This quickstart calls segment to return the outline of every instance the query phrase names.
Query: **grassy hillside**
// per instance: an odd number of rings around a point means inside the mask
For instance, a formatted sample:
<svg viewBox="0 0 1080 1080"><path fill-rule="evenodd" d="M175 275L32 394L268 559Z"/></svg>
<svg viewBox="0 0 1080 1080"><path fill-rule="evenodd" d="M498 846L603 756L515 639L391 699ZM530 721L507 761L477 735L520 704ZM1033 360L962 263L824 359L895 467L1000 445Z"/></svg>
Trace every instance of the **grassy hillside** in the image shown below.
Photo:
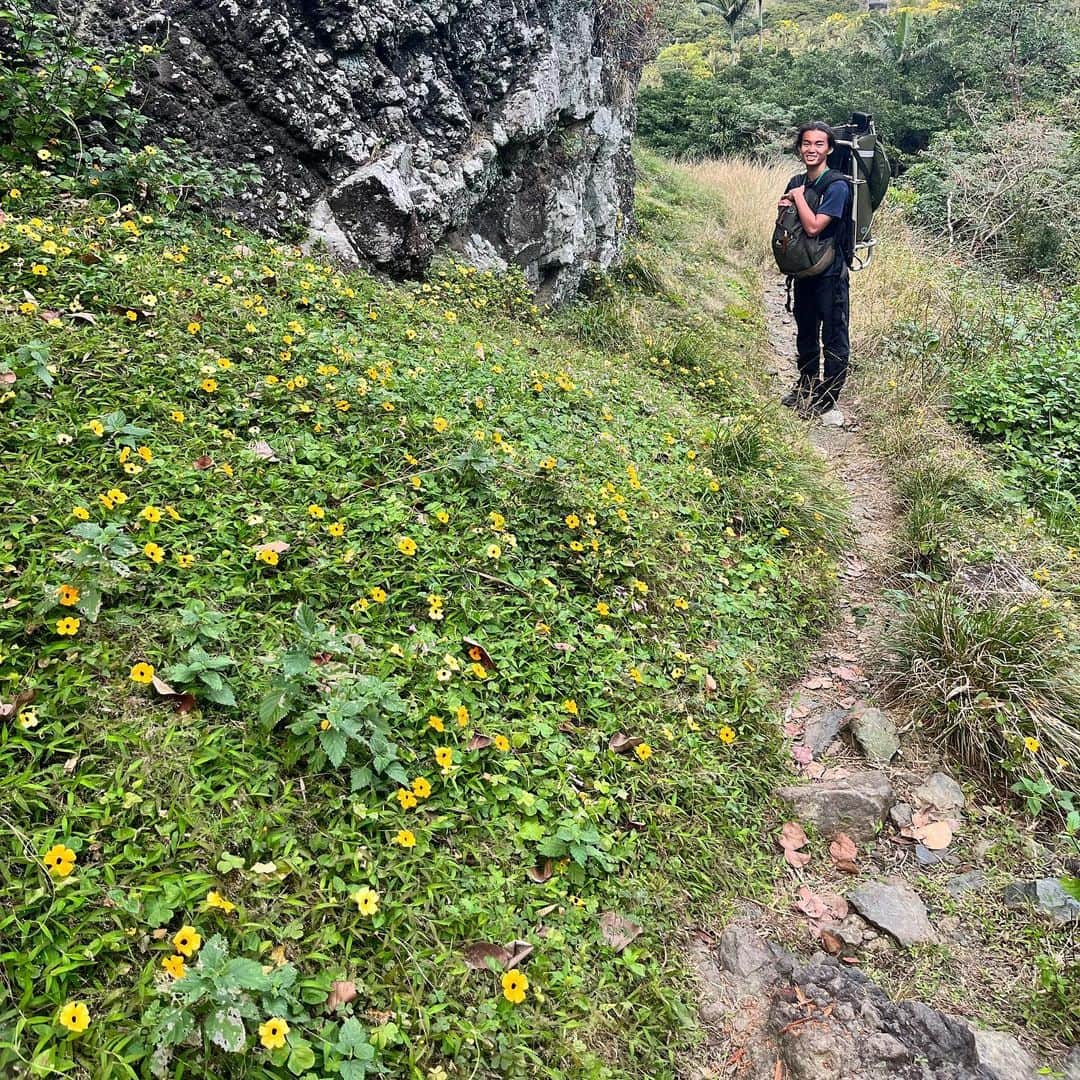
<svg viewBox="0 0 1080 1080"><path fill-rule="evenodd" d="M201 218L61 196L29 169L5 178L0 241L0 500L5 522L0 575L0 1070L6 1075L138 1076L663 1077L695 1035L668 934L688 917L769 888L774 860L760 838L783 767L768 709L774 679L797 666L801 642L822 620L840 517L835 498L752 376L763 340L747 277L723 258L721 204L682 176L648 161L638 197L644 232L626 269L594 283L593 296L554 318L536 311L518 281L447 264L418 286L395 286ZM607 911L634 921L643 933L620 952Z"/></svg>

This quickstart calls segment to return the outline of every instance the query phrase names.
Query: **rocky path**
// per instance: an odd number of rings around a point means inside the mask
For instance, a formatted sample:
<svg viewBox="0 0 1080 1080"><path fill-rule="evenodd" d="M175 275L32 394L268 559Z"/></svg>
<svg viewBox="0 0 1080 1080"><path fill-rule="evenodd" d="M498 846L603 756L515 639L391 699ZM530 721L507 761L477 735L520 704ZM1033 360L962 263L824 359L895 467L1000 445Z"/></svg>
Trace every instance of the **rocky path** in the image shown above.
<svg viewBox="0 0 1080 1080"><path fill-rule="evenodd" d="M974 845L958 842L977 810L932 748L921 745L909 717L873 702L873 658L889 609L883 597L893 571L890 561L900 513L891 484L860 429L857 386L847 386L840 410L812 424L808 436L850 494L853 543L840 568L838 619L821 641L805 675L779 703L799 782L780 792L791 811L776 840L789 872L770 905L744 905L720 933L694 932L687 951L699 988L699 1015L711 1038L706 1051L680 1073L687 1080L734 1076L755 1080L858 1080L881 1076L942 1080L1036 1080L1038 1060L1009 1034L978 1029L962 1017L913 1000L894 1001L863 971L881 965L899 967L944 949L980 965L988 942L940 904L925 901L925 876L933 873L938 890L954 900L989 889ZM794 381L793 326L784 308L784 289L769 286L765 298L777 391ZM1080 1080L1080 1051L1058 1065L1067 1080Z"/></svg>

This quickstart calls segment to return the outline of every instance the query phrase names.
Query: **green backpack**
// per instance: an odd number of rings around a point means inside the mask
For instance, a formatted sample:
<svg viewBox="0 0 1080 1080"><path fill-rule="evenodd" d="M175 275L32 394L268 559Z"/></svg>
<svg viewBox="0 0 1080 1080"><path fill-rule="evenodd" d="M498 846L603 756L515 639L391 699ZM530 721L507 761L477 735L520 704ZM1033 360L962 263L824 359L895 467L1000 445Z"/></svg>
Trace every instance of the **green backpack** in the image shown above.
<svg viewBox="0 0 1080 1080"><path fill-rule="evenodd" d="M837 253L837 239L842 242L848 231L842 228L833 237L809 236L804 231L796 208L793 204L780 210L777 217L772 240L772 251L779 270L791 278L799 279L819 275L831 265ZM849 183L848 178L838 171L826 169L814 182L806 186L806 201L811 210L816 211L828 188L835 182ZM843 249L840 256L850 263L850 254Z"/></svg>

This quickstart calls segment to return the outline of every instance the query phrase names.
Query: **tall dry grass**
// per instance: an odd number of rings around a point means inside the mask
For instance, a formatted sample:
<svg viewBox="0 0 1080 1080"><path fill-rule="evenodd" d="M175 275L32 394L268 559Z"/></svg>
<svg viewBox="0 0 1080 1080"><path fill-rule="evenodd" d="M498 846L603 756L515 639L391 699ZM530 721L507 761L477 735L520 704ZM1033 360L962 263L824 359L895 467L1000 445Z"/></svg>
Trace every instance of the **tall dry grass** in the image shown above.
<svg viewBox="0 0 1080 1080"><path fill-rule="evenodd" d="M774 268L770 246L778 199L790 178L797 170L793 165L782 163L760 164L744 159L729 158L709 160L685 166L686 172L696 183L721 194L725 209L722 236L726 250L734 255L744 265L765 269Z"/></svg>

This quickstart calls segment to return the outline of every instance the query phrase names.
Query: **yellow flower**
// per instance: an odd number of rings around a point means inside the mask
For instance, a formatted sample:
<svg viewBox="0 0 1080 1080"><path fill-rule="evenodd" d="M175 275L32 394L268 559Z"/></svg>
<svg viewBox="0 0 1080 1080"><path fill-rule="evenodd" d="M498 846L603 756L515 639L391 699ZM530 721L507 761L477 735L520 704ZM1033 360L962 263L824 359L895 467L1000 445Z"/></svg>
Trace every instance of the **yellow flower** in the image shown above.
<svg viewBox="0 0 1080 1080"><path fill-rule="evenodd" d="M634 749L636 756L643 762L647 761L651 756L653 752L651 746L647 743L639 743Z"/></svg>
<svg viewBox="0 0 1080 1080"><path fill-rule="evenodd" d="M94 420L87 423L87 428L96 436L101 437L104 433L104 426L102 422L98 420Z"/></svg>
<svg viewBox="0 0 1080 1080"><path fill-rule="evenodd" d="M386 603L387 595L386 591L379 587L374 587L369 591L369 595L372 601L378 604Z"/></svg>
<svg viewBox="0 0 1080 1080"><path fill-rule="evenodd" d="M503 995L510 1003L519 1004L524 1001L528 987L528 979L522 972L515 968L503 974L501 981Z"/></svg>
<svg viewBox="0 0 1080 1080"><path fill-rule="evenodd" d="M541 460L539 464L541 468L550 471L555 469L557 464L556 459L549 456Z"/></svg>
<svg viewBox="0 0 1080 1080"><path fill-rule="evenodd" d="M76 1034L86 1031L90 1024L91 1018L86 1003L80 1002L68 1002L60 1011L58 1020L63 1027Z"/></svg>
<svg viewBox="0 0 1080 1080"><path fill-rule="evenodd" d="M217 891L210 891L207 895L205 903L208 908L221 910L227 914L231 913L235 908L235 904L221 896Z"/></svg>
<svg viewBox="0 0 1080 1080"><path fill-rule="evenodd" d="M130 675L130 679L136 683L145 684L150 684L154 677L154 667L147 663L141 662L136 664L131 668Z"/></svg>
<svg viewBox="0 0 1080 1080"><path fill-rule="evenodd" d="M264 563L269 566L277 566L279 561L279 557L277 552L268 548L261 548L256 553L256 559Z"/></svg>
<svg viewBox="0 0 1080 1080"><path fill-rule="evenodd" d="M200 385L202 390L207 393L214 393L218 388L218 384L216 380L212 378L205 378Z"/></svg>
<svg viewBox="0 0 1080 1080"><path fill-rule="evenodd" d="M730 726L724 725L718 730L718 736L723 743L730 744L734 742L736 738L736 732Z"/></svg>
<svg viewBox="0 0 1080 1080"><path fill-rule="evenodd" d="M201 324L196 321L191 321L187 326L187 332L193 335L198 333L201 328Z"/></svg>
<svg viewBox="0 0 1080 1080"><path fill-rule="evenodd" d="M1040 749L1041 745L1038 739L1031 736L1029 736L1024 739L1024 746L1027 751L1033 754L1037 753Z"/></svg>
<svg viewBox="0 0 1080 1080"><path fill-rule="evenodd" d="M417 551L417 546L414 540L408 537L404 537L398 542L397 547L400 552L406 556L411 557L415 555Z"/></svg>
<svg viewBox="0 0 1080 1080"><path fill-rule="evenodd" d="M423 777L417 777L412 781L411 788L413 793L417 799L426 799L430 797L432 789L429 781Z"/></svg>
<svg viewBox="0 0 1080 1080"><path fill-rule="evenodd" d="M316 520L322 520L325 516L325 511L320 505L312 504L308 506L307 511L310 517Z"/></svg>
<svg viewBox="0 0 1080 1080"><path fill-rule="evenodd" d="M39 263L31 265L31 274L42 277L48 275L48 268L44 265Z"/></svg>
<svg viewBox="0 0 1080 1080"><path fill-rule="evenodd" d="M180 410L174 410L169 414L172 421L178 424L185 424L185 414Z"/></svg>
<svg viewBox="0 0 1080 1080"><path fill-rule="evenodd" d="M173 944L177 952L188 958L194 955L202 945L202 937L195 928L185 925L178 930L173 939Z"/></svg>
<svg viewBox="0 0 1080 1080"><path fill-rule="evenodd" d="M399 788L396 793L396 797L402 809L406 810L414 808L417 804L417 799L413 791L408 788Z"/></svg>
<svg viewBox="0 0 1080 1080"><path fill-rule="evenodd" d="M160 564L163 560L164 556L164 549L155 543L151 542L145 545L143 549L144 556L156 564Z"/></svg>
<svg viewBox="0 0 1080 1080"><path fill-rule="evenodd" d="M79 601L80 597L80 592L78 588L68 584L60 585L58 592L58 601L60 605L68 607L76 605Z"/></svg>
<svg viewBox="0 0 1080 1080"><path fill-rule="evenodd" d="M632 588L641 595L646 595L648 592L648 586L645 582L635 578L632 583Z"/></svg>
<svg viewBox="0 0 1080 1080"><path fill-rule="evenodd" d="M81 619L70 617L66 617L59 620L56 624L56 631L59 636L73 636L77 634L81 625Z"/></svg>
<svg viewBox="0 0 1080 1080"><path fill-rule="evenodd" d="M327 527L327 531L331 537L339 538L345 534L345 524L339 521L331 524Z"/></svg>
<svg viewBox="0 0 1080 1080"><path fill-rule="evenodd" d="M290 1030L287 1022L281 1018L271 1018L259 1026L260 1041L263 1047L269 1050L281 1049L285 1045L287 1036Z"/></svg>
<svg viewBox="0 0 1080 1080"><path fill-rule="evenodd" d="M445 725L443 720L439 717L435 715L431 715L428 719L428 726L439 733L443 733L445 730Z"/></svg>
<svg viewBox="0 0 1080 1080"><path fill-rule="evenodd" d="M506 735L500 734L494 737L494 746L501 752L507 752L510 748L510 742Z"/></svg>
<svg viewBox="0 0 1080 1080"><path fill-rule="evenodd" d="M436 416L432 423L434 430L439 433L443 433L447 431L449 427L449 423L443 416Z"/></svg>
<svg viewBox="0 0 1080 1080"><path fill-rule="evenodd" d="M434 752L435 759L438 765L444 769L449 769L453 763L453 750L448 747L437 747Z"/></svg>
<svg viewBox="0 0 1080 1080"><path fill-rule="evenodd" d="M565 699L562 704L563 709L570 714L575 716L579 715L579 708L575 699Z"/></svg>
<svg viewBox="0 0 1080 1080"><path fill-rule="evenodd" d="M569 513L564 520L569 529L577 529L580 525L580 519L575 513Z"/></svg>
<svg viewBox="0 0 1080 1080"><path fill-rule="evenodd" d="M641 684L643 677L641 670L635 666L629 669L628 675L638 684Z"/></svg>
<svg viewBox="0 0 1080 1080"><path fill-rule="evenodd" d="M182 569L189 569L193 567L195 562L195 555L188 553L179 553L175 556L178 566Z"/></svg>
<svg viewBox="0 0 1080 1080"><path fill-rule="evenodd" d="M154 456L152 450L146 446L141 446L137 448L137 453L142 460L146 463L150 463L153 459Z"/></svg>
<svg viewBox="0 0 1080 1080"><path fill-rule="evenodd" d="M414 847L416 843L416 838L412 831L407 829L402 829L397 832L393 842L401 847L406 849Z"/></svg>
<svg viewBox="0 0 1080 1080"><path fill-rule="evenodd" d="M498 560L501 556L502 552L499 545L494 543L487 546L485 553L488 558L494 560Z"/></svg>
<svg viewBox="0 0 1080 1080"><path fill-rule="evenodd" d="M141 512L141 517L151 524L155 524L161 521L162 515L161 510L154 506L148 504Z"/></svg>
<svg viewBox="0 0 1080 1080"><path fill-rule="evenodd" d="M185 963L183 957L179 955L170 955L162 958L161 963L162 968L174 979L180 979L184 977L186 973Z"/></svg>
<svg viewBox="0 0 1080 1080"><path fill-rule="evenodd" d="M373 889L366 887L354 892L350 897L357 905L361 915L368 916L374 915L378 911L379 903L379 894Z"/></svg>
<svg viewBox="0 0 1080 1080"><path fill-rule="evenodd" d="M470 717L467 706L461 705L456 708L456 719L459 726L464 727L468 724Z"/></svg>
<svg viewBox="0 0 1080 1080"><path fill-rule="evenodd" d="M441 525L447 525L450 519L449 513L445 510L437 510L434 514L435 518Z"/></svg>
<svg viewBox="0 0 1080 1080"><path fill-rule="evenodd" d="M675 609L684 611L689 609L689 603L685 598L680 596L675 598L673 602Z"/></svg>
<svg viewBox="0 0 1080 1080"><path fill-rule="evenodd" d="M60 844L56 844L47 851L43 857L43 861L52 876L63 878L69 876L73 871L76 860L75 852L67 846Z"/></svg>
<svg viewBox="0 0 1080 1080"><path fill-rule="evenodd" d="M89 520L90 515L88 510L82 506L74 506L71 512L73 517L81 521L85 521Z"/></svg>
<svg viewBox="0 0 1080 1080"><path fill-rule="evenodd" d="M609 605L603 601L598 601L595 607L596 612L603 617L609 616L610 612Z"/></svg>

